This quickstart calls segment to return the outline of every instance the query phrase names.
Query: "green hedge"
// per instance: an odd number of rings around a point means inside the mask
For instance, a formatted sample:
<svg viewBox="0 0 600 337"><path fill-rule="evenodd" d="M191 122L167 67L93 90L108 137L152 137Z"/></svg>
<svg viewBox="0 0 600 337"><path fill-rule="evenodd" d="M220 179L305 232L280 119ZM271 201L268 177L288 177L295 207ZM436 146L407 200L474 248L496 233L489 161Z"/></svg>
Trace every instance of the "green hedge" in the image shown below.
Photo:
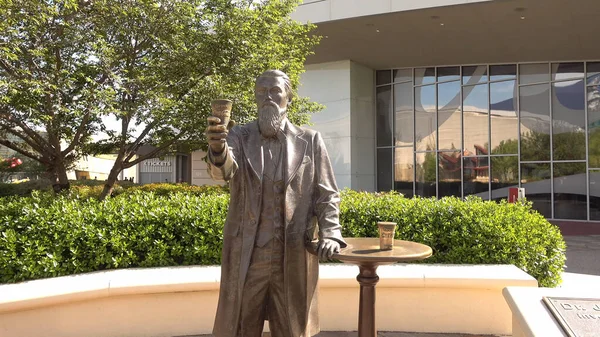
<svg viewBox="0 0 600 337"><path fill-rule="evenodd" d="M123 194L130 194L136 191L154 192L158 195L167 195L179 192L197 195L214 194L222 194L228 192L228 186L211 185L197 186L184 183L157 183L141 185L126 181L119 181L114 186L112 196ZM50 180L40 179L15 184L13 183L0 183L0 197L15 196L30 196L33 191L52 191L52 184ZM77 180L70 181L71 189L62 193L72 196L76 196L80 198L98 198L102 192L105 182L100 180Z"/></svg>
<svg viewBox="0 0 600 337"><path fill-rule="evenodd" d="M560 283L565 261L565 242L558 228L550 223L540 214L532 210L531 203L515 203L482 201L479 197L468 197L466 202L454 197L446 197L439 200L432 198L405 198L396 193L374 194L346 190L343 195L341 206L341 222L344 226L343 235L347 237L374 237L378 235L375 223L379 221L392 221L398 224L396 238L424 243L432 247L435 254L424 262L429 263L460 264L513 264L536 278L541 286L552 287Z"/></svg>
<svg viewBox="0 0 600 337"><path fill-rule="evenodd" d="M35 192L29 197L10 197L0 199L0 284L40 278L116 268L203 264L219 264L222 240L222 230L228 204L228 195L221 189L206 188L204 192L192 191L158 194L140 187L101 202L74 192L56 197L49 193ZM434 255L425 263L474 264L514 264L535 277L542 286L557 286L565 260L565 245L558 229L537 213L532 211L530 205L487 202L474 198L463 201L456 198L444 198L440 200L419 198L407 199L396 193L376 194L345 190L342 195L341 214L344 236L377 236L376 221L394 221L399 224L397 238L425 243L433 247Z"/></svg>

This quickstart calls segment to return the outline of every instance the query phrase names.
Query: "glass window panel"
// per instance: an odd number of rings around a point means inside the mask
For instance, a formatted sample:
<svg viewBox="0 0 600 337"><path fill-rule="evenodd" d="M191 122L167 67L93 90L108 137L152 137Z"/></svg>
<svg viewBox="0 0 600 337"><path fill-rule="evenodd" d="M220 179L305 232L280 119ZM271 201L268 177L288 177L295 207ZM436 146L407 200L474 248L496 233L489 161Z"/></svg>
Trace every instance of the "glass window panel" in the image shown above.
<svg viewBox="0 0 600 337"><path fill-rule="evenodd" d="M492 200L508 199L508 189L511 187L518 187L518 156L499 156L497 157L491 157L491 183L492 187L491 196Z"/></svg>
<svg viewBox="0 0 600 337"><path fill-rule="evenodd" d="M451 152L438 152L439 170L439 181L438 185L439 191L439 198L446 196L454 196L461 197L461 159L460 152Z"/></svg>
<svg viewBox="0 0 600 337"><path fill-rule="evenodd" d="M392 153L393 149L389 148L384 149L377 149L377 191L392 191L392 177L393 155Z"/></svg>
<svg viewBox="0 0 600 337"><path fill-rule="evenodd" d="M518 154L518 119L516 111L517 99L516 80L490 83L490 107L491 129L491 154Z"/></svg>
<svg viewBox="0 0 600 337"><path fill-rule="evenodd" d="M519 66L519 84L528 84L533 83L546 82L550 80L549 71L549 65L546 63L541 63L537 64L523 64Z"/></svg>
<svg viewBox="0 0 600 337"><path fill-rule="evenodd" d="M488 108L488 84L482 84L480 85L463 87L463 112L464 134L464 148L466 156L483 155L488 155L489 131Z"/></svg>
<svg viewBox="0 0 600 337"><path fill-rule="evenodd" d="M516 70L517 68L515 64L509 65L494 65L490 66L490 81L504 80L515 79L516 77Z"/></svg>
<svg viewBox="0 0 600 337"><path fill-rule="evenodd" d="M385 86L376 88L377 102L377 118L376 122L377 126L377 146L392 146L392 130L393 126L392 113L392 107L391 86Z"/></svg>
<svg viewBox="0 0 600 337"><path fill-rule="evenodd" d="M436 156L434 152L428 152L426 153L416 153L415 156L416 166L415 164L416 177L415 185L416 195L424 197L436 197L436 168L437 164L436 160Z"/></svg>
<svg viewBox="0 0 600 337"><path fill-rule="evenodd" d="M435 85L428 86L415 87L415 139L416 145L415 147L417 151L436 150L436 136L437 132L436 113L436 104Z"/></svg>
<svg viewBox="0 0 600 337"><path fill-rule="evenodd" d="M600 168L600 86L587 87L588 122L588 138L589 166L593 168Z"/></svg>
<svg viewBox="0 0 600 337"><path fill-rule="evenodd" d="M464 157L463 162L463 183L464 195L475 195L485 200L489 200L489 181L490 177L489 170L489 157L485 156L481 157Z"/></svg>
<svg viewBox="0 0 600 337"><path fill-rule="evenodd" d="M552 105L553 135L552 145L553 153L553 160L585 160L585 102L584 83L580 79L579 81L557 82L552 84Z"/></svg>
<svg viewBox="0 0 600 337"><path fill-rule="evenodd" d="M587 178L585 173L586 167L585 163L554 163L553 171L554 179L554 219L568 219L587 220L587 199L586 182Z"/></svg>
<svg viewBox="0 0 600 337"><path fill-rule="evenodd" d="M456 66L457 67L438 67L437 70L437 77L438 81L446 81L459 80L460 78L460 67Z"/></svg>
<svg viewBox="0 0 600 337"><path fill-rule="evenodd" d="M393 80L395 83L408 81L412 82L412 69L397 69L393 71Z"/></svg>
<svg viewBox="0 0 600 337"><path fill-rule="evenodd" d="M415 85L428 84L435 83L435 68L431 67L429 68L416 68L415 71Z"/></svg>
<svg viewBox="0 0 600 337"><path fill-rule="evenodd" d="M413 197L414 165L413 147L412 147L405 147L395 148L394 159L394 190L404 194L405 197Z"/></svg>
<svg viewBox="0 0 600 337"><path fill-rule="evenodd" d="M590 170L589 176L590 186L589 184L590 196L590 220L600 220L600 170Z"/></svg>
<svg viewBox="0 0 600 337"><path fill-rule="evenodd" d="M537 161L550 160L550 138L549 134L550 130L549 95L549 84L541 84L539 85L526 86L520 88L520 121L521 143L521 160L526 161Z"/></svg>
<svg viewBox="0 0 600 337"><path fill-rule="evenodd" d="M572 63L552 63L552 80L562 80L578 78L583 78L584 74L584 66L583 62L576 62Z"/></svg>
<svg viewBox="0 0 600 337"><path fill-rule="evenodd" d="M450 82L438 84L438 134L439 140L438 145L440 150L460 150L461 146L461 110L460 112L461 99L460 92L461 86L459 81L453 81L455 82Z"/></svg>
<svg viewBox="0 0 600 337"><path fill-rule="evenodd" d="M551 218L551 183L550 164L521 164L521 185L525 190L526 199L533 202L533 208L547 218Z"/></svg>
<svg viewBox="0 0 600 337"><path fill-rule="evenodd" d="M465 85L472 85L487 82L488 78L487 73L487 66L462 66L462 83Z"/></svg>
<svg viewBox="0 0 600 337"><path fill-rule="evenodd" d="M380 70L376 72L376 84L379 85L387 84L391 83L391 70Z"/></svg>
<svg viewBox="0 0 600 337"><path fill-rule="evenodd" d="M588 62L587 65L587 84L590 85L600 85L600 62Z"/></svg>
<svg viewBox="0 0 600 337"><path fill-rule="evenodd" d="M414 129L413 108L413 87L412 83L394 84L394 92L395 116L396 120L395 127L395 146L408 146L413 147L414 136L413 127Z"/></svg>

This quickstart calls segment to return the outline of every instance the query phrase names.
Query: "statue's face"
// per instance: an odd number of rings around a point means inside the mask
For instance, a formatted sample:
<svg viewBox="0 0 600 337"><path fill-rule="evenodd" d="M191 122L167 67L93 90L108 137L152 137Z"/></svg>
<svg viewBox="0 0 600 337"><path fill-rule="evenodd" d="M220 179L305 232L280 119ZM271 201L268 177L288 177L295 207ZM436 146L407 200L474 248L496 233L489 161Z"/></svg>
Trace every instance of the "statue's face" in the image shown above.
<svg viewBox="0 0 600 337"><path fill-rule="evenodd" d="M287 109L288 99L284 84L284 79L280 77L259 77L256 83L255 90L255 97L259 109L268 104L275 104L281 110Z"/></svg>
<svg viewBox="0 0 600 337"><path fill-rule="evenodd" d="M278 131L281 127L281 123L286 116L288 100L284 85L284 79L280 77L260 77L257 81L255 88L255 96L258 107L258 116L259 130L262 135L269 138L275 137Z"/></svg>

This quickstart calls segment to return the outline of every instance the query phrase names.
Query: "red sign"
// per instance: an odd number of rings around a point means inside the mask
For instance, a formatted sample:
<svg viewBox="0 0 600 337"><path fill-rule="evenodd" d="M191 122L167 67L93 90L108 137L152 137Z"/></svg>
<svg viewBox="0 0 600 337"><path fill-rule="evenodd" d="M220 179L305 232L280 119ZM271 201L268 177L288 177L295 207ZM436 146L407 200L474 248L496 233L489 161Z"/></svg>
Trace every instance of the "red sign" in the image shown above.
<svg viewBox="0 0 600 337"><path fill-rule="evenodd" d="M510 187L509 189L508 196L508 202L511 203L515 203L518 199L518 194L519 188L514 187Z"/></svg>

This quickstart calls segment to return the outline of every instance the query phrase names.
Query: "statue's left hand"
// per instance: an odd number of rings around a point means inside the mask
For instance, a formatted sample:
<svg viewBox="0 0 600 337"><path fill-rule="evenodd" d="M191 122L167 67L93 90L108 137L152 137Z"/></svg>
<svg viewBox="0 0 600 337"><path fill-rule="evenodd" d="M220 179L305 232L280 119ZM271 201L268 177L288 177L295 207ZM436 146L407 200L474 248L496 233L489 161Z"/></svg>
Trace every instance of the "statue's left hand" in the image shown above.
<svg viewBox="0 0 600 337"><path fill-rule="evenodd" d="M317 255L321 261L329 260L335 253L340 253L340 243L332 239L324 238L319 241L317 249Z"/></svg>

